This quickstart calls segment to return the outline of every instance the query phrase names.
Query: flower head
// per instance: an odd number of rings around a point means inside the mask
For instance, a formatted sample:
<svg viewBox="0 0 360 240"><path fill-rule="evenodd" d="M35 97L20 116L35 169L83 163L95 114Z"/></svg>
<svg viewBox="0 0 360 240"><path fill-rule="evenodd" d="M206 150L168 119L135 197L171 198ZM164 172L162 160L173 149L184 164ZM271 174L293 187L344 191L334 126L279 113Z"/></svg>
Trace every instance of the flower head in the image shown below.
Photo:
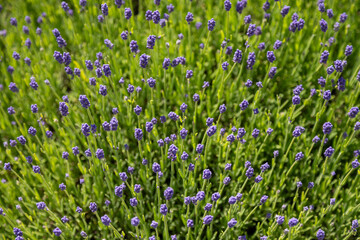
<svg viewBox="0 0 360 240"><path fill-rule="evenodd" d="M290 228L293 227L295 227L299 222L297 218L291 218L290 220L289 218L288 224Z"/></svg>

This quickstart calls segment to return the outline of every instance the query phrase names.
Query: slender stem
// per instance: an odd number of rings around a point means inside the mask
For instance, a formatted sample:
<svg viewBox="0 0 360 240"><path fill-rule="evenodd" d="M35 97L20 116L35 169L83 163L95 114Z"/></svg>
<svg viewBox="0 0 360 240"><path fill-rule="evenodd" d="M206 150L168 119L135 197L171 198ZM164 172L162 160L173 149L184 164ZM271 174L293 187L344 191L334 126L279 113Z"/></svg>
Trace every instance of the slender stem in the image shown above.
<svg viewBox="0 0 360 240"><path fill-rule="evenodd" d="M292 228L290 227L289 231L289 235L288 240L291 240L291 234Z"/></svg>
<svg viewBox="0 0 360 240"><path fill-rule="evenodd" d="M242 192L248 180L248 179L247 177L243 184L240 190L240 194Z"/></svg>
<svg viewBox="0 0 360 240"><path fill-rule="evenodd" d="M116 228L110 223L110 226L114 232L116 236L120 239L122 239L122 236Z"/></svg>
<svg viewBox="0 0 360 240"><path fill-rule="evenodd" d="M198 234L198 238L197 236L196 240L200 240L201 239L201 235L205 227L205 224L203 224Z"/></svg>
<svg viewBox="0 0 360 240"><path fill-rule="evenodd" d="M160 194L160 189L159 180L159 176L157 172L156 177L156 184L158 199L158 212L160 212L161 199Z"/></svg>
<svg viewBox="0 0 360 240"><path fill-rule="evenodd" d="M298 196L298 192L299 188L297 188L296 191L295 196L293 200L292 208L290 209L294 209L295 204Z"/></svg>
<svg viewBox="0 0 360 240"><path fill-rule="evenodd" d="M189 226L187 236L186 235L186 240L189 240L190 239L191 229Z"/></svg>
<svg viewBox="0 0 360 240"><path fill-rule="evenodd" d="M258 205L250 212L242 223L241 228L245 222L246 223L249 218L254 212L258 207Z"/></svg>
<svg viewBox="0 0 360 240"><path fill-rule="evenodd" d="M165 240L168 240L169 238L169 234L167 221L167 217L165 214L164 219L165 233L164 232L165 238Z"/></svg>
<svg viewBox="0 0 360 240"><path fill-rule="evenodd" d="M235 62L230 70L230 71L226 77L221 81L224 82L227 80L234 69L235 65L236 67L236 62Z"/></svg>
<svg viewBox="0 0 360 240"><path fill-rule="evenodd" d="M340 190L342 186L346 181L347 179L350 175L354 169L355 168L351 168L351 169L343 179L340 183L340 184L337 189L334 195L335 200L337 196L338 195Z"/></svg>
<svg viewBox="0 0 360 240"><path fill-rule="evenodd" d="M207 47L210 35L210 31L208 31L208 33L206 41L204 48L204 53L206 51L206 47Z"/></svg>
<svg viewBox="0 0 360 240"><path fill-rule="evenodd" d="M189 59L189 63L191 60L192 52L192 48L191 33L191 28L189 23L188 26L188 31L189 45L189 52L190 56Z"/></svg>
<svg viewBox="0 0 360 240"><path fill-rule="evenodd" d="M321 118L322 112L323 112L326 105L326 100L325 100L323 105L320 111L316 117L316 121L314 126L312 130L312 132L313 134L316 130L317 126L319 122L320 116Z"/></svg>
<svg viewBox="0 0 360 240"><path fill-rule="evenodd" d="M306 155L308 158L313 148L314 144L313 142L309 150Z"/></svg>
<svg viewBox="0 0 360 240"><path fill-rule="evenodd" d="M352 231L342 240L346 240L350 238L353 234L352 235L353 232Z"/></svg>
<svg viewBox="0 0 360 240"><path fill-rule="evenodd" d="M292 169L295 165L297 162L298 161L294 161L294 162L291 166L289 170L287 171L286 176L287 177L290 173Z"/></svg>
<svg viewBox="0 0 360 240"><path fill-rule="evenodd" d="M229 228L228 226L220 237L220 239L224 239L223 238L228 230L229 230Z"/></svg>
<svg viewBox="0 0 360 240"><path fill-rule="evenodd" d="M285 154L283 158L283 160L286 160L286 158L291 148L291 147L295 140L295 138L294 136Z"/></svg>

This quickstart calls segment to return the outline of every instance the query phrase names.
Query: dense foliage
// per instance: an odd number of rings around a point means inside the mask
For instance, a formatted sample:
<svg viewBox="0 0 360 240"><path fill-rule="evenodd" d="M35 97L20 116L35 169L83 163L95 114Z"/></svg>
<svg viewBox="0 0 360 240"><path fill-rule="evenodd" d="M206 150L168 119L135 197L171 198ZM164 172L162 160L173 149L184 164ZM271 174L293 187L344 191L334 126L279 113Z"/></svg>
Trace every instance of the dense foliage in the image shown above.
<svg viewBox="0 0 360 240"><path fill-rule="evenodd" d="M0 239L150 239L184 239L189 240L212 239L356 239L360 206L358 155L360 155L359 136L360 48L360 0L283 1L265 0L216 1L210 0L137 0L131 1L59 0L14 0L2 2L0 14L0 45L1 51L0 72L0 138L3 143L0 147Z"/></svg>

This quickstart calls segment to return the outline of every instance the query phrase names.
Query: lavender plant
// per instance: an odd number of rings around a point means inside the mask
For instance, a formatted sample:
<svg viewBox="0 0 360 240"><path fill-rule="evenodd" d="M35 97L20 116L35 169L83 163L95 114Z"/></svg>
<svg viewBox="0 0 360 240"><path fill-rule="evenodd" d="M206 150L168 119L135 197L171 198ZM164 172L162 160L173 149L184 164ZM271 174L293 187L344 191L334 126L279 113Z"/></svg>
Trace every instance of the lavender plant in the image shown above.
<svg viewBox="0 0 360 240"><path fill-rule="evenodd" d="M203 1L145 1L137 0L23 1L4 1L0 7L0 92L0 138L3 143L0 149L0 238L21 240L56 239L184 239L188 240L243 239L356 239L360 237L357 231L360 206L359 185L359 117L360 69L358 0L309 1L247 0Z"/></svg>

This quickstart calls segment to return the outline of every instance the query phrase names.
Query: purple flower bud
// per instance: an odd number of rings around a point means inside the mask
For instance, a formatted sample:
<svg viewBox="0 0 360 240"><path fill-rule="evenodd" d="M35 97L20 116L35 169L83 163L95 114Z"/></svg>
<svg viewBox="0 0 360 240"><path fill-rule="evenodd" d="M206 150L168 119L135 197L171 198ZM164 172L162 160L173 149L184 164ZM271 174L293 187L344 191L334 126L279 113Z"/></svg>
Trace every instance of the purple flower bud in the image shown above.
<svg viewBox="0 0 360 240"><path fill-rule="evenodd" d="M251 179L254 173L254 169L250 166L249 166L245 174L247 178L248 177L250 180L250 177Z"/></svg>
<svg viewBox="0 0 360 240"><path fill-rule="evenodd" d="M105 226L109 226L111 222L110 218L106 215L105 215L101 217L101 221Z"/></svg>
<svg viewBox="0 0 360 240"><path fill-rule="evenodd" d="M294 218L291 218L288 222L289 227L292 228L290 227L294 227L299 223L298 219Z"/></svg>
<svg viewBox="0 0 360 240"><path fill-rule="evenodd" d="M256 26L255 24L250 24L247 30L247 33L246 33L248 37L250 37L254 35L255 34Z"/></svg>
<svg viewBox="0 0 360 240"><path fill-rule="evenodd" d="M185 19L189 25L193 20L193 14L190 12L188 12L185 18Z"/></svg>
<svg viewBox="0 0 360 240"><path fill-rule="evenodd" d="M90 103L86 96L87 95L80 95L79 98L80 104L81 102L82 107L86 109L90 107Z"/></svg>
<svg viewBox="0 0 360 240"><path fill-rule="evenodd" d="M326 134L330 134L332 130L333 125L329 122L325 122L323 125L323 133Z"/></svg>
<svg viewBox="0 0 360 240"><path fill-rule="evenodd" d="M145 54L142 54L139 59L139 64L141 68L146 68L148 64L148 62L150 58L150 56Z"/></svg>
<svg viewBox="0 0 360 240"><path fill-rule="evenodd" d="M353 50L353 46L349 45L347 45L345 50L345 54L346 56L350 56L352 54Z"/></svg>
<svg viewBox="0 0 360 240"><path fill-rule="evenodd" d="M290 6L286 6L286 4L280 12L283 18L284 17L288 14L288 13L290 9Z"/></svg>
<svg viewBox="0 0 360 240"><path fill-rule="evenodd" d="M277 69L276 67L271 67L271 68L268 75L270 79L273 79L276 73Z"/></svg>
<svg viewBox="0 0 360 240"><path fill-rule="evenodd" d="M161 204L160 209L160 213L165 216L166 216L168 212L168 209L166 204Z"/></svg>
<svg viewBox="0 0 360 240"><path fill-rule="evenodd" d="M328 27L328 26L327 22L323 19L320 20L320 25L321 31L326 32Z"/></svg>
<svg viewBox="0 0 360 240"><path fill-rule="evenodd" d="M247 100L243 100L240 105L239 105L241 110L243 111L246 110L249 104Z"/></svg>
<svg viewBox="0 0 360 240"><path fill-rule="evenodd" d="M105 157L104 154L104 150L102 149L97 149L96 152L96 157L101 160L102 159Z"/></svg>
<svg viewBox="0 0 360 240"><path fill-rule="evenodd" d="M213 18L209 20L208 23L208 29L209 31L213 31L216 24L215 20Z"/></svg>
<svg viewBox="0 0 360 240"><path fill-rule="evenodd" d="M238 49L237 49L234 54L233 58L233 62L236 63L241 63L242 57L242 51Z"/></svg>
<svg viewBox="0 0 360 240"><path fill-rule="evenodd" d="M334 151L334 147L333 149L331 146L329 147L325 150L324 155L326 157L331 157L335 150Z"/></svg>
<svg viewBox="0 0 360 240"><path fill-rule="evenodd" d="M206 215L203 219L203 224L206 225L210 224L212 222L213 218L213 216L211 215Z"/></svg>
<svg viewBox="0 0 360 240"><path fill-rule="evenodd" d="M124 13L125 19L129 20L132 16L132 12L130 8L125 8Z"/></svg>
<svg viewBox="0 0 360 240"><path fill-rule="evenodd" d="M275 51L276 50L279 49L282 45L282 41L278 40L276 40L273 47Z"/></svg>
<svg viewBox="0 0 360 240"><path fill-rule="evenodd" d="M276 59L276 58L273 51L268 51L267 54L267 58L270 63L274 62Z"/></svg>
<svg viewBox="0 0 360 240"><path fill-rule="evenodd" d="M253 68L254 63L255 65L255 58L256 60L255 52L250 52L248 56L247 63L247 69L252 70Z"/></svg>
<svg viewBox="0 0 360 240"><path fill-rule="evenodd" d="M238 1L236 5L236 11L240 14L242 13L243 9L245 9L247 5L247 0L240 0L242 1Z"/></svg>
<svg viewBox="0 0 360 240"><path fill-rule="evenodd" d="M229 228L230 228L234 227L237 223L237 221L233 218L227 223Z"/></svg>
<svg viewBox="0 0 360 240"><path fill-rule="evenodd" d="M341 14L339 19L340 23L344 23L346 21L347 17L348 17L346 13L345 12Z"/></svg>

